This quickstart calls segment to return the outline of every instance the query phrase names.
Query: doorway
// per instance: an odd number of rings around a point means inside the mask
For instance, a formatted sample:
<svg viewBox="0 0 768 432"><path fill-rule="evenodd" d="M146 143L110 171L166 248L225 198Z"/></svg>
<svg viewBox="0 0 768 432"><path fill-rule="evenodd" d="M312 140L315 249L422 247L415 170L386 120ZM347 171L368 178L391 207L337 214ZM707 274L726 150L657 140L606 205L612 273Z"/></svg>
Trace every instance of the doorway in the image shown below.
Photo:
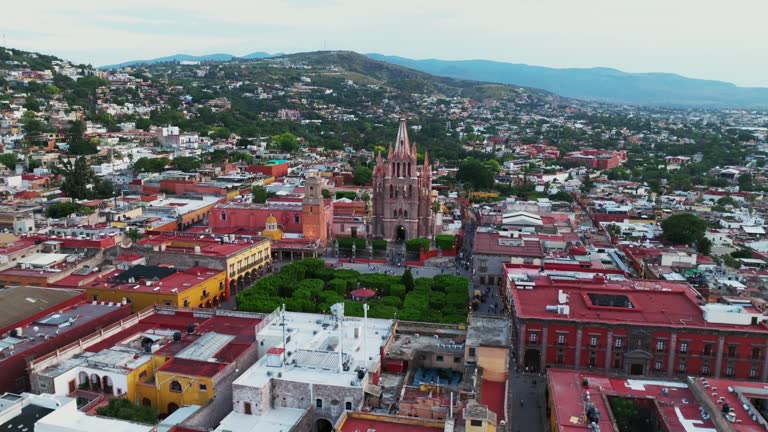
<svg viewBox="0 0 768 432"><path fill-rule="evenodd" d="M538 349L526 349L524 356L524 366L528 372L537 372L540 370L541 354Z"/></svg>
<svg viewBox="0 0 768 432"><path fill-rule="evenodd" d="M630 375L644 375L644 365L641 363L632 363L630 366Z"/></svg>
<svg viewBox="0 0 768 432"><path fill-rule="evenodd" d="M406 239L406 230L404 226L400 225L398 225L396 229L395 236L395 240L399 243L403 243Z"/></svg>
<svg viewBox="0 0 768 432"><path fill-rule="evenodd" d="M315 431L318 432L332 432L333 430L333 426L329 420L320 418L316 422L315 427Z"/></svg>

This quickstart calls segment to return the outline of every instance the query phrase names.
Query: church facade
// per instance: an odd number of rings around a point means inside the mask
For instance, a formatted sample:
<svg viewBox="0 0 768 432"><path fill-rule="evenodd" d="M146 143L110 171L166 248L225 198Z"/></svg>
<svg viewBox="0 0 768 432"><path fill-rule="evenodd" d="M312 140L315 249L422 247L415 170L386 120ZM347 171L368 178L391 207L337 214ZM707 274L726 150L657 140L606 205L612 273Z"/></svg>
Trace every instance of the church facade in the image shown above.
<svg viewBox="0 0 768 432"><path fill-rule="evenodd" d="M422 166L418 166L416 145L409 142L406 120L401 119L394 149L389 145L387 160L382 160L381 154L377 155L376 165L373 174L373 210L371 234L374 238L400 242L415 238L430 238L434 229L431 197L432 181L431 167L426 152Z"/></svg>

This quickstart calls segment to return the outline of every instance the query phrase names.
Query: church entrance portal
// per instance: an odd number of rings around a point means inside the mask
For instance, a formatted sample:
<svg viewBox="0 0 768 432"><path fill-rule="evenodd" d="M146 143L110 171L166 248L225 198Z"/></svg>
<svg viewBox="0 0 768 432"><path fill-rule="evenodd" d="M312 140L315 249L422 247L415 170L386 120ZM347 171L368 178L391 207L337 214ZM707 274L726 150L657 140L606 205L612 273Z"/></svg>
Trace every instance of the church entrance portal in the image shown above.
<svg viewBox="0 0 768 432"><path fill-rule="evenodd" d="M395 239L398 243L402 243L405 241L406 237L406 230L402 225L398 225L396 229L395 235Z"/></svg>

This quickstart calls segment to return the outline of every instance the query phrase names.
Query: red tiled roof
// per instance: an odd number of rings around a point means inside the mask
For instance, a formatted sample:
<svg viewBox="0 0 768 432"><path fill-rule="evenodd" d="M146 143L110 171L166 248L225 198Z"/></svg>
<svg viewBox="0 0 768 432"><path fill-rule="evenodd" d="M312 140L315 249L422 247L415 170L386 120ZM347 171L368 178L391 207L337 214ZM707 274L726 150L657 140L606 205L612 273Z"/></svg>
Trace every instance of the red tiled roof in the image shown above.
<svg viewBox="0 0 768 432"><path fill-rule="evenodd" d="M554 403L552 414L560 432L582 432L587 430L585 411L586 392L589 391L591 401L600 414L599 426L602 432L618 432L613 427L606 395L618 395L633 398L654 399L658 402L659 412L669 425L670 430L679 431L686 430L675 411L679 410L684 419L699 421L695 427L714 431L714 425L711 421L702 419L692 391L688 388L676 387L669 387L667 396L662 395L662 390L665 386L657 382L636 380L630 387L628 380L611 378L601 375L551 368L548 371L549 394ZM586 378L589 388L583 388L583 382Z"/></svg>
<svg viewBox="0 0 768 432"><path fill-rule="evenodd" d="M392 422L377 420L357 418L348 418L338 432L350 432L374 430L377 432L442 432L445 427L434 427L417 425Z"/></svg>
<svg viewBox="0 0 768 432"><path fill-rule="evenodd" d="M504 382L496 382L485 380L483 380L481 386L481 403L485 405L497 415L497 421L505 420L504 409L506 398L506 386Z"/></svg>
<svg viewBox="0 0 768 432"><path fill-rule="evenodd" d="M695 294L688 284L661 280L640 280L606 281L599 277L592 280L576 281L555 281L546 276L536 278L534 289L517 289L513 287L511 291L518 317L525 318L579 322L620 323L625 324L670 326L679 327L683 325L696 328L738 330L745 332L768 333L768 326L762 324L745 326L741 325L715 324L706 322ZM628 297L633 308L594 306L587 295L592 293L622 295ZM546 310L547 305L558 305L558 294L560 290L569 295L569 315L560 315Z"/></svg>
<svg viewBox="0 0 768 432"><path fill-rule="evenodd" d="M209 362L185 359L173 358L156 370L160 371L175 374L190 376L206 377L211 378L227 366L225 363Z"/></svg>

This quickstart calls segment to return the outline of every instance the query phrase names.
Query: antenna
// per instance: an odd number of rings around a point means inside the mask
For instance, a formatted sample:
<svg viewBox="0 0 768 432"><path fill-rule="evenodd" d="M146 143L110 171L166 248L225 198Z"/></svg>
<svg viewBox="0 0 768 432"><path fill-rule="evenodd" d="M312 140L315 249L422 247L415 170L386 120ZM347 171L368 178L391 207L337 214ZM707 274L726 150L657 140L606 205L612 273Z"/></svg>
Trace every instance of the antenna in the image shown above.
<svg viewBox="0 0 768 432"><path fill-rule="evenodd" d="M368 365L367 344L367 318L369 307L368 303L364 303L363 306L364 315L363 326L363 350L364 364L367 370Z"/></svg>

